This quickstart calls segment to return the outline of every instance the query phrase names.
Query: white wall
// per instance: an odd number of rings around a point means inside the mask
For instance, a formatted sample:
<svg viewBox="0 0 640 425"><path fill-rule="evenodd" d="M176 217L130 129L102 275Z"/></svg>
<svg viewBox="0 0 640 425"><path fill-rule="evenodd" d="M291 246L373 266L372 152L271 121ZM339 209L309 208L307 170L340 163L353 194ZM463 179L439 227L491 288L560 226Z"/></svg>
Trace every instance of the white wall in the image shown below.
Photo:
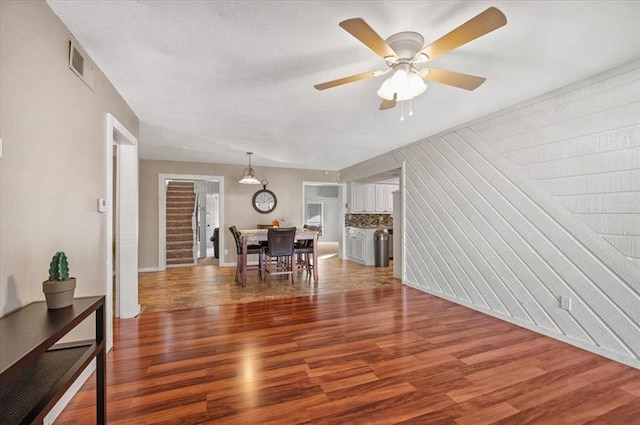
<svg viewBox="0 0 640 425"><path fill-rule="evenodd" d="M106 198L107 178L105 146L106 114L111 113L137 137L139 124L137 117L99 69L95 69L93 90L89 89L68 67L69 32L44 1L0 1L0 135L3 139L0 177L0 316L35 300L44 300L41 283L48 275L48 264L54 252L64 250L69 257L71 274L77 278L76 296L105 294L107 228L106 215L97 212L97 198Z"/></svg>
<svg viewBox="0 0 640 425"><path fill-rule="evenodd" d="M220 232L224 232L224 246L220 246L220 250L227 249L229 254L224 257L225 265L236 265L235 244L228 229L232 225L236 225L239 229L255 228L258 223L269 224L275 218L287 220L284 225L301 226L303 201L302 196L302 181L336 182L337 176L334 171L325 175L323 170L308 170L254 166L258 178L270 181L267 187L277 195L277 205L275 210L268 214L261 214L255 211L251 204L253 194L263 186L257 185L246 185L238 183L245 165L237 165L168 161L140 160L140 226L139 249L139 268L150 270L158 267L158 173L223 176L225 181L224 194L224 209L220 216L221 227Z"/></svg>
<svg viewBox="0 0 640 425"><path fill-rule="evenodd" d="M640 145L640 60L483 118L469 124L340 171L341 181L357 180L406 161L405 189L406 225L406 273L403 280L409 285L565 341L630 365L640 368L640 268L637 262L640 239L640 169L638 160ZM560 309L559 296L571 297L571 311Z"/></svg>

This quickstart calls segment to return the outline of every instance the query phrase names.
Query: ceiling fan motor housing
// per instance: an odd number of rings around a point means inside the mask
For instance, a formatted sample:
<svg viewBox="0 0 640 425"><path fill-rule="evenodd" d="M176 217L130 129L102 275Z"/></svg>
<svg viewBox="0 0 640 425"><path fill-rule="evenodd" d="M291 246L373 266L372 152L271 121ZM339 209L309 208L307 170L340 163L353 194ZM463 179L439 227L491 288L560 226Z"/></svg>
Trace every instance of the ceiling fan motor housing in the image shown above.
<svg viewBox="0 0 640 425"><path fill-rule="evenodd" d="M388 37L385 41L396 53L400 59L412 60L416 53L422 49L424 43L424 39L421 34L414 32L409 31L405 32L401 32Z"/></svg>

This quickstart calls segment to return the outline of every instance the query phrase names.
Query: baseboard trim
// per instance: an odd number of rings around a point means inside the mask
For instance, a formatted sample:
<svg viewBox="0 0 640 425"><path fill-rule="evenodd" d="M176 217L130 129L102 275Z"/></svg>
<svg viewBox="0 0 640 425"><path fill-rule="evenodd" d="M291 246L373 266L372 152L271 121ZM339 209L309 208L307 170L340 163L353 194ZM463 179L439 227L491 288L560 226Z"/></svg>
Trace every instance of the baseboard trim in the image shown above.
<svg viewBox="0 0 640 425"><path fill-rule="evenodd" d="M158 267L151 267L147 268L139 268L138 271L139 273L156 272L160 271L162 270Z"/></svg>

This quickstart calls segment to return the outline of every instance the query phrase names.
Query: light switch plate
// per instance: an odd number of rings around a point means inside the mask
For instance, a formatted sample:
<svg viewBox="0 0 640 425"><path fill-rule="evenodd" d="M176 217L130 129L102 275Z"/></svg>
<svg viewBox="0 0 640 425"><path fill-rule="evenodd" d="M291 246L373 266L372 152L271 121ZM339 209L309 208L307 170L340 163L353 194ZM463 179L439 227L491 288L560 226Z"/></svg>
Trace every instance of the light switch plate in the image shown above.
<svg viewBox="0 0 640 425"><path fill-rule="evenodd" d="M105 198L98 198L97 200L98 212L103 213L107 211L107 202Z"/></svg>

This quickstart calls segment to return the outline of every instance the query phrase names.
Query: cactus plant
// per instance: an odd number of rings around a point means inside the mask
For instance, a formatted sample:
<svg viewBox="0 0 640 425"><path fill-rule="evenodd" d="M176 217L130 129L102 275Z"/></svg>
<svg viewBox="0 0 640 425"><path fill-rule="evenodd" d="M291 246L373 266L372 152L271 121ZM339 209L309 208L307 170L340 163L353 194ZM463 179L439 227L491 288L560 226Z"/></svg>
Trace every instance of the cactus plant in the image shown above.
<svg viewBox="0 0 640 425"><path fill-rule="evenodd" d="M63 251L59 251L54 254L50 263L49 274L49 281L64 281L69 279L69 270L68 261L66 255Z"/></svg>
<svg viewBox="0 0 640 425"><path fill-rule="evenodd" d="M74 293L76 286L76 279L69 276L69 267L67 257L64 252L60 251L54 254L50 263L49 272L49 279L43 282L43 288L48 308L51 309L65 308L72 305L74 301Z"/></svg>

